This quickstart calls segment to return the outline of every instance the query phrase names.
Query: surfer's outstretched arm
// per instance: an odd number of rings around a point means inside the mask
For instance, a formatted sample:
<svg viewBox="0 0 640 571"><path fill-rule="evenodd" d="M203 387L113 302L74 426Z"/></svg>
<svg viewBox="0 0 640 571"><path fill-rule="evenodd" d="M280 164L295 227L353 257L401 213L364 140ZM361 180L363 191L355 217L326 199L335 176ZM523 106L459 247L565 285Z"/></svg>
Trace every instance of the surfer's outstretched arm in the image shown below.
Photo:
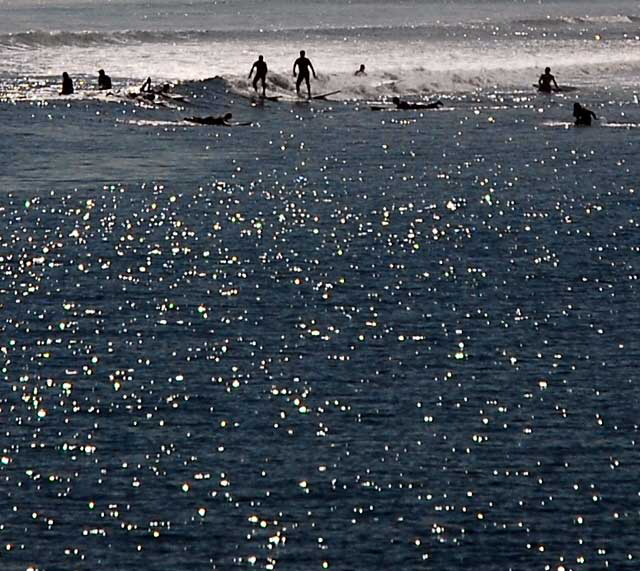
<svg viewBox="0 0 640 571"><path fill-rule="evenodd" d="M314 78L318 79L317 78L317 75L314 68L312 63L309 60L309 66L313 74Z"/></svg>

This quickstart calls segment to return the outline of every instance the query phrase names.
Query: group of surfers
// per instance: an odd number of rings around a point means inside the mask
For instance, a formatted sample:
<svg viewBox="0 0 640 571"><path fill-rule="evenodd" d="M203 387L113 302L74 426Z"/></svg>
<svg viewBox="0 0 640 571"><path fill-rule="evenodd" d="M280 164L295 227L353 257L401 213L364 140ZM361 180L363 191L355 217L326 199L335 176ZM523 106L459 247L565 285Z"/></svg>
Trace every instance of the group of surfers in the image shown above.
<svg viewBox="0 0 640 571"><path fill-rule="evenodd" d="M301 50L298 58L293 63L293 75L296 79L296 92L300 97L300 89L303 81L306 85L308 98L311 98L310 74L317 79L317 75L312 63L306 56L305 50ZM253 78L252 84L255 92L262 90L262 98L266 97L266 82L268 67L263 55L259 55L258 59L253 64L249 73L249 79ZM171 85L166 84L159 88L152 88L151 78L147 78L140 88L139 92L129 93L128 97L154 101L158 96L167 95ZM561 90L550 68L546 66L544 73L540 75L537 86L539 91L543 93L550 93ZM417 103L404 101L397 97L393 97L392 102L397 109L404 110L435 109L444 105L440 100L430 103ZM573 115L576 125L583 126L591 126L592 118L598 120L595 113L576 102L573 107ZM231 113L225 115L188 118L191 122L214 125L230 125ZM104 70L100 69L98 73L98 89L103 90L112 90L112 80ZM62 75L62 86L61 95L71 95L74 91L73 81L65 71ZM361 64L354 76L366 76L365 65Z"/></svg>
<svg viewBox="0 0 640 571"><path fill-rule="evenodd" d="M537 86L539 91L543 93L551 93L554 91L560 91L561 89L551 71L550 67L546 67L543 74L540 75ZM596 114L592 111L584 107L576 101L573 106L573 116L575 119L575 125L580 126L590 126L592 123L592 118L597 120Z"/></svg>

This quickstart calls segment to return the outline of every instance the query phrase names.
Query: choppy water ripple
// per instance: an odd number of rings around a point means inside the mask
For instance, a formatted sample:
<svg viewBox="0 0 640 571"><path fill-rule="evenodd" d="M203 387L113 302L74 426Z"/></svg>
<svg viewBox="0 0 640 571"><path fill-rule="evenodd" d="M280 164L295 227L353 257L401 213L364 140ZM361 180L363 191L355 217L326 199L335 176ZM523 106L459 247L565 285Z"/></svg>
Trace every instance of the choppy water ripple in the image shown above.
<svg viewBox="0 0 640 571"><path fill-rule="evenodd" d="M3 438L0 453L2 559L10 569L151 569L371 569L383 567L403 569L633 569L640 554L636 537L639 514L637 344L638 216L634 141L618 130L547 130L543 121L566 118L570 102L516 96L485 101L456 100L451 113L374 115L350 105L239 110L261 126L229 131L159 126L147 121L175 119L181 112L139 110L97 102L15 106L5 128L15 137L32 121L46 160L6 148L5 190L0 199L0 421ZM85 139L87 122L119 142L104 159L104 143ZM614 103L602 101L597 113L620 113ZM18 188L16 163L28 176ZM53 144L64 127L65 148ZM138 116L139 126L121 122Z"/></svg>

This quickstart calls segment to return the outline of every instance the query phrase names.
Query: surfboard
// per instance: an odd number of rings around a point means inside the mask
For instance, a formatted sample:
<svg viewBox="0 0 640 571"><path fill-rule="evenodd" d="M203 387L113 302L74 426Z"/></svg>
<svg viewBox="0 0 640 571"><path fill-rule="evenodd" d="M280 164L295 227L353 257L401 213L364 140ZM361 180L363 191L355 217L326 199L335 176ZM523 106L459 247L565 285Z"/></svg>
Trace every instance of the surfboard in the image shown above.
<svg viewBox="0 0 640 571"><path fill-rule="evenodd" d="M271 96L252 95L249 97L252 102L256 102L273 101L275 102L279 100L282 96L279 95Z"/></svg>
<svg viewBox="0 0 640 571"><path fill-rule="evenodd" d="M543 94L560 93L577 91L579 88L575 86L563 85L558 88L554 88L550 91L546 91L539 89L539 84L532 84L538 91L539 93Z"/></svg>
<svg viewBox="0 0 640 571"><path fill-rule="evenodd" d="M329 96L334 95L340 93L341 90L337 90L313 96L312 95L311 99L324 99L328 97Z"/></svg>
<svg viewBox="0 0 640 571"><path fill-rule="evenodd" d="M421 107L413 109L400 109L395 106L387 105L370 105L370 109L373 111L402 112L400 111L417 111L421 112L425 111L448 110L454 109L453 108L441 106L437 107Z"/></svg>

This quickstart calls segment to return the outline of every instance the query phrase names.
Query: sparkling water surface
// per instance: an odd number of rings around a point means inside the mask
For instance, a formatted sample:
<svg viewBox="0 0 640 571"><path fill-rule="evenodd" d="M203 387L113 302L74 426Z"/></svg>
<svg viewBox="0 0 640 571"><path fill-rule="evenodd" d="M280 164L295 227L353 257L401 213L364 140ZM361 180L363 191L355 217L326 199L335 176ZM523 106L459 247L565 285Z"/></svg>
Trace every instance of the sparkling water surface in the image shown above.
<svg viewBox="0 0 640 571"><path fill-rule="evenodd" d="M46 90L27 100L6 95L0 103L0 370L0 567L11 570L392 569L583 570L636 569L640 550L637 534L640 505L638 433L638 143L640 116L633 88L596 85L565 94L541 97L524 88L439 93L446 107L432 112L374 112L366 100L253 103L237 85L218 80L176 85L186 101L152 109L123 99L95 99L90 89L65 100ZM251 127L221 128L188 125L183 116L228 112ZM600 117L591 129L571 126L572 104L579 99Z"/></svg>

